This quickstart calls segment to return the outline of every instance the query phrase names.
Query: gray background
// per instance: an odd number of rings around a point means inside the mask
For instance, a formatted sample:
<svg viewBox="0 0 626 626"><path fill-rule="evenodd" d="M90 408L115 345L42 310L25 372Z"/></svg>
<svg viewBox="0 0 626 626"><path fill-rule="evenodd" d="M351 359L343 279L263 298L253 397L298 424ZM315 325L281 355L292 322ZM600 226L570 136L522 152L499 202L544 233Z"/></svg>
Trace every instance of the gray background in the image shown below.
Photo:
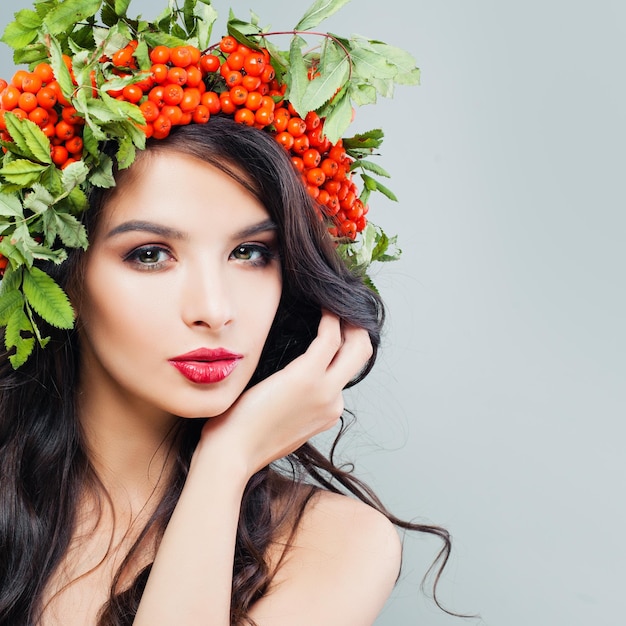
<svg viewBox="0 0 626 626"><path fill-rule="evenodd" d="M384 126L386 137L381 163L394 174L390 185L401 199L398 205L380 199L373 203L372 219L401 235L404 259L380 270L375 278L391 309L384 347L376 372L348 398L361 420L348 436L343 456L359 459L358 469L397 515L445 525L455 537L454 556L441 584L441 599L454 610L480 613L488 626L605 625L623 623L626 508L624 503L625 377L624 215L626 7L622 1L570 2L563 1L427 0L355 0L324 25L332 31L368 35L410 49L424 73L420 88L399 88L396 99L358 111L356 129ZM443 614L418 590L421 577L438 548L437 541L408 535L403 575L390 602L377 623L381 626L419 625L452 626L463 621ZM253 5L263 22L281 28L294 26L309 2L264 0ZM30 5L26 0L1 2L0 22L4 27L13 11ZM152 17L163 3L136 0L136 11ZM13 74L8 50L0 49L0 76ZM237 14L246 18L249 3L233 2ZM214 4L224 18L228 5L221 0Z"/></svg>

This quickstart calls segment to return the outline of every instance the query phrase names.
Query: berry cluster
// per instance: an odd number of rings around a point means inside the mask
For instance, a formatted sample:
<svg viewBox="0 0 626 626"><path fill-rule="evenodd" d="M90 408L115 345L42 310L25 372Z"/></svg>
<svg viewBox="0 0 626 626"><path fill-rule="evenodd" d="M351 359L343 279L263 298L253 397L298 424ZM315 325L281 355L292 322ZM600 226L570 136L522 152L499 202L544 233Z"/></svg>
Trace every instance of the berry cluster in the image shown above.
<svg viewBox="0 0 626 626"><path fill-rule="evenodd" d="M288 102L282 101L277 107L274 118L273 131L277 140L290 152L292 161L296 169L301 173L309 194L316 199L322 213L331 223L329 230L333 236L354 239L365 227L368 207L362 203L358 196L358 189L353 179L351 168L353 161L345 150L341 138L333 145L324 135L323 130L324 120L314 112L309 112L303 120Z"/></svg>
<svg viewBox="0 0 626 626"><path fill-rule="evenodd" d="M204 53L190 45L171 47L159 45L149 51L151 66L146 70L139 70L135 52L138 43L132 42L109 57L104 55L99 62L111 64L114 74L132 81L121 89L108 91L109 96L138 105L146 122L141 128L147 137L165 138L174 126L195 123L207 123L212 115L221 114L231 115L237 122L269 131L288 152L308 191L317 202L321 217L327 219L332 236L353 239L365 228L367 208L361 201L351 171L352 160L343 147L341 138L334 145L323 135L324 119L311 111L303 119L285 98L286 85L278 82L266 49L254 50L238 42L231 36L226 36ZM39 126L50 141L52 162L60 169L81 158L83 149L82 130L84 120L63 93L49 63L41 62L32 71L18 70L9 84L0 78L0 139L11 142L4 118L5 111L23 119L27 118ZM63 56L64 61L73 78L71 57ZM96 74L92 72L92 88L97 96ZM0 276L6 265L6 259L0 255Z"/></svg>
<svg viewBox="0 0 626 626"><path fill-rule="evenodd" d="M312 196L316 199L323 215L331 222L330 231L335 236L353 239L365 227L367 208L358 198L358 190L353 180L350 168L352 161L343 148L341 140L333 145L323 135L323 119L311 111L303 120L284 98L286 85L278 83L266 49L253 50L238 42L231 36L224 36L213 49L204 54L192 46L174 47L157 46L150 51L151 68L146 73L146 78L110 95L138 104L146 120L143 130L148 137L164 138L177 124L205 123L216 113L232 115L237 122L269 130L290 154L295 167L302 175L304 183ZM110 58L118 72L136 72L133 42Z"/></svg>
<svg viewBox="0 0 626 626"><path fill-rule="evenodd" d="M29 119L40 127L51 142L52 161L60 168L81 158L83 146L81 126L85 123L83 119L63 94L59 84L55 79L53 69L48 63L42 62L35 67L32 72L21 69L15 72L10 84L0 78L0 138L6 141L11 141L4 119L5 112L9 111L21 119ZM66 64L70 63L69 57L65 57Z"/></svg>

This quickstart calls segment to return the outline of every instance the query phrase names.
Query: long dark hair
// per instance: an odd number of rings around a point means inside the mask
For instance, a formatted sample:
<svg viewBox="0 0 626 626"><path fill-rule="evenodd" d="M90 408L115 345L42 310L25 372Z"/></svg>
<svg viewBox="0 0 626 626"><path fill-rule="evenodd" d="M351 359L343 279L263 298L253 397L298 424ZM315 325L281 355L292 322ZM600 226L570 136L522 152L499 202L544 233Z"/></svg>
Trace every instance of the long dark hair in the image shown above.
<svg viewBox="0 0 626 626"><path fill-rule="evenodd" d="M48 329L52 339L46 349L37 349L26 364L13 372L6 354L0 356L0 626L35 623L42 612L44 590L70 544L76 524L75 503L86 488L103 498L107 497L89 460L76 412L75 393L80 376L77 332ZM351 324L368 330L375 352L359 379L365 376L375 361L385 311L379 297L340 261L312 200L298 178L284 150L268 134L217 116L207 124L181 127L164 140L152 143L147 150L170 151L192 155L225 171L255 193L277 225L283 278L282 298L258 368L249 384L255 383L277 371L304 351L314 337L322 309L327 309ZM350 493L385 514L398 527L438 535L444 544L433 566L438 566L435 585L450 553L450 539L444 528L401 521L386 510L372 491L349 472L342 469L308 442L289 456L284 464L264 468L250 479L243 497L236 541L230 624L252 623L248 616L251 605L266 592L273 575L267 562L267 550L279 529L295 528L311 497L319 487L338 493ZM135 560L148 537L160 538L177 503L204 420L181 420L177 426L174 468L166 492L120 568L98 622L100 626L131 625L150 571L149 565L140 572L129 587L121 588L122 571ZM80 293L82 251L73 251L67 261L58 268L45 268L71 293ZM88 230L93 232L111 191L94 192L84 220ZM119 184L130 173L118 173ZM284 506L276 507L278 498Z"/></svg>

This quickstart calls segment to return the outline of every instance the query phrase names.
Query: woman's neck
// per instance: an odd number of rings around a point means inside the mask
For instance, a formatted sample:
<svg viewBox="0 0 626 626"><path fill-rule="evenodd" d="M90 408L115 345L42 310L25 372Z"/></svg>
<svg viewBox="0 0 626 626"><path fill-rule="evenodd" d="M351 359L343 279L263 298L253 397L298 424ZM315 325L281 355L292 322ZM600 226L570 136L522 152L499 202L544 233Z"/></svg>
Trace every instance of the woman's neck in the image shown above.
<svg viewBox="0 0 626 626"><path fill-rule="evenodd" d="M178 448L176 423L180 418L134 405L96 385L86 385L79 395L78 414L84 435L89 458L99 478L112 500L113 504L135 512L144 511L149 501L157 503L168 481Z"/></svg>

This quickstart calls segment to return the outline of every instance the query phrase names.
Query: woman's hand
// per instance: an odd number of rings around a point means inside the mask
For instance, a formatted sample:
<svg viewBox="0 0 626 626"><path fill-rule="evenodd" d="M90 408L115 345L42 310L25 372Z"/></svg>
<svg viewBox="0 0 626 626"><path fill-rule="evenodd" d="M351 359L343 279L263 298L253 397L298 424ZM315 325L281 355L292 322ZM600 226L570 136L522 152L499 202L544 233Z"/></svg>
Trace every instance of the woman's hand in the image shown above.
<svg viewBox="0 0 626 626"><path fill-rule="evenodd" d="M184 624L225 626L229 623L233 562L242 494L250 477L267 464L295 450L311 437L335 424L343 411L342 389L366 364L373 351L367 331L341 324L337 316L324 312L320 321L318 334L305 353L280 371L246 391L226 413L207 421L194 455L185 485L162 540L135 621L134 626ZM355 596L362 605L362 589L367 588L368 603L379 587L388 592L376 579L373 584L353 585L361 595L347 595L342 592L345 569L338 568L334 554L327 569L328 560L319 557L337 544L328 542L324 531L310 539L303 538L297 560L303 567L274 595L271 606L260 607L260 624L293 623L291 619L277 621L263 613L280 605L280 611L301 611L301 590L306 589L306 598L311 594L309 580L332 579L333 593L344 600L342 606L352 606ZM376 555L376 567L367 566L367 572L380 570L378 554L362 547L362 542L345 542L357 548L341 552L351 560L354 554ZM321 509L322 517L335 524L339 510L333 508L328 515ZM361 526L364 518L350 509L345 519L358 519ZM362 559L354 559L356 570L364 569ZM325 616L314 623L329 623ZM306 562L306 555L313 556L314 562ZM331 592L327 597L335 603L335 596ZM348 578L353 578L354 571L350 568ZM380 602L373 602L378 611ZM317 520L313 526L322 528Z"/></svg>
<svg viewBox="0 0 626 626"><path fill-rule="evenodd" d="M343 325L336 316L328 312L323 312L316 337L305 353L278 372L246 391L229 410L220 416L209 419L204 429L196 454L226 458L244 472L247 478L269 463L295 450L316 434L333 426L340 417L344 407L342 391L346 384L360 372L372 354L372 347L367 330Z"/></svg>

